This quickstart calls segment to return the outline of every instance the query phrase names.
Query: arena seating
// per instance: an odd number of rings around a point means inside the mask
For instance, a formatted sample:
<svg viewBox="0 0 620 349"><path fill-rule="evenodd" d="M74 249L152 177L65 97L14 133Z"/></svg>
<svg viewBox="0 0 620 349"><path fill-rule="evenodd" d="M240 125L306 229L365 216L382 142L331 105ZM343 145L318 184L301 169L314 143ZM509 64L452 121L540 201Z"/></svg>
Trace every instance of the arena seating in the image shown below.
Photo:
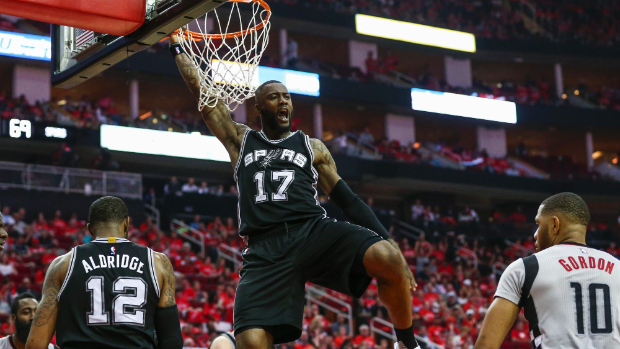
<svg viewBox="0 0 620 349"><path fill-rule="evenodd" d="M454 343L453 348L465 348L474 342L502 272L510 261L531 253L534 248L532 218L517 208L510 210L498 210L489 217L480 217L472 208L464 207L458 211L417 200L411 209L410 228L403 229L395 220L391 229L416 277L419 287L412 297L416 332L420 337L441 345ZM230 329L235 289L239 279L238 267L217 253L224 246L240 251L244 245L237 233L237 228L232 218L223 220L218 217L208 222L197 216L187 224L207 235L205 254L181 237L186 229L179 227L167 234L158 229L150 218L136 227L131 227L129 236L132 241L168 255L174 265L177 278L177 302L180 310L185 346L207 347L218 331ZM0 334L7 335L13 331L8 320L9 304L16 294L27 291L40 295L45 272L52 260L75 246L92 240L81 217L56 212L55 217L46 217L41 213L32 221L24 219L31 216L27 209L4 208L3 213L10 237L8 250L0 256L0 273L3 281L0 290ZM337 348L348 340L354 348L387 348L389 344L382 336L373 337L364 326L374 317L387 319L387 312L378 298L376 284L372 283L362 298L355 300L333 291L326 293L352 305L356 328L350 330L347 324L330 312L314 307L308 308L304 316L304 334L299 341L282 347L301 349L326 347ZM529 338L521 316L502 348L524 348L525 339ZM343 305L334 302L332 297L325 297L321 300L337 309ZM618 257L620 252L615 243L607 251ZM593 224L591 230L608 229L600 224ZM380 323L377 328L390 331Z"/></svg>

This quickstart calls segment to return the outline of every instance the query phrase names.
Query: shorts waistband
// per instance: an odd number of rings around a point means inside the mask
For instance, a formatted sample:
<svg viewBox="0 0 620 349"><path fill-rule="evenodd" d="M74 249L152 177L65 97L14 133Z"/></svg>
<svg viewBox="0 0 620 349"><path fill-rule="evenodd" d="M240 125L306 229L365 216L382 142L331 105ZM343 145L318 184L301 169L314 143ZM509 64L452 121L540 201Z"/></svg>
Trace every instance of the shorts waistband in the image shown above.
<svg viewBox="0 0 620 349"><path fill-rule="evenodd" d="M307 219L303 221L289 222L284 222L274 227L263 233L256 233L248 237L248 245L271 238L297 231L300 228L308 222Z"/></svg>

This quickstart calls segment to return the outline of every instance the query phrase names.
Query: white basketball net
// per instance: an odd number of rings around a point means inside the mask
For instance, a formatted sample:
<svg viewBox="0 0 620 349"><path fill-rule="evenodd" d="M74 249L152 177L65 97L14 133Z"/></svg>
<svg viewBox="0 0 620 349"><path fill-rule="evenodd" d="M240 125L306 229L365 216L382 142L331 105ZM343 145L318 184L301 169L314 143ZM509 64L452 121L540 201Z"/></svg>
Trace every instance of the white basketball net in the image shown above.
<svg viewBox="0 0 620 349"><path fill-rule="evenodd" d="M270 25L269 18L270 12L261 5L258 0L238 0L225 7L231 9L229 14L220 19L216 9L210 12L205 16L195 20L195 26L199 28L193 32L182 27L179 31L180 42L184 50L191 59L200 77L200 84L199 111L206 106L213 107L220 101L227 105L230 111L234 110L247 99L253 97L258 83L257 67L268 44ZM213 23L213 32L208 32L209 21ZM251 18L247 19L247 10L252 9ZM220 12L227 11L222 7ZM262 28L255 29L262 24ZM213 19L208 21L208 16Z"/></svg>

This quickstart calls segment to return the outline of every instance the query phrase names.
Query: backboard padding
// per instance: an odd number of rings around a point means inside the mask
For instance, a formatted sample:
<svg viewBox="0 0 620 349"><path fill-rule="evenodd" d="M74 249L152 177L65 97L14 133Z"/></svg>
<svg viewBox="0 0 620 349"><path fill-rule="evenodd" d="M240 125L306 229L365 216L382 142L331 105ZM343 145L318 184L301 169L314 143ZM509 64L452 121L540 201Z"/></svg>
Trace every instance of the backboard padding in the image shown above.
<svg viewBox="0 0 620 349"><path fill-rule="evenodd" d="M67 27L52 25L52 85L64 88L69 88L77 85L100 73L136 53L148 48L170 34L175 30L223 4L227 0L194 0L160 1L160 8L151 14L152 19L146 21L138 30L124 37L118 37L107 35L102 36L92 41L89 47L83 49L82 53L72 59L65 47L67 40Z"/></svg>

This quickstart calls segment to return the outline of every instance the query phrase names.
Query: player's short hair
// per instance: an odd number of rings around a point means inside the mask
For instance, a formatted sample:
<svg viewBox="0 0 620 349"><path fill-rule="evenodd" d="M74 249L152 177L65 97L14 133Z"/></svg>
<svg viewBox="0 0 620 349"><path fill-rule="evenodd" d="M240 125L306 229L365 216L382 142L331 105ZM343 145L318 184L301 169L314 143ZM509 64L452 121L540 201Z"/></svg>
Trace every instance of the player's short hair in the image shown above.
<svg viewBox="0 0 620 349"><path fill-rule="evenodd" d="M129 215L126 204L120 198L112 196L104 196L93 202L91 206L90 205L88 220L91 225L95 226L101 223L112 223L121 224Z"/></svg>
<svg viewBox="0 0 620 349"><path fill-rule="evenodd" d="M282 84L283 83L277 80L269 80L260 85L255 91L255 99L257 99L262 93L265 87L272 84L277 83L278 83Z"/></svg>
<svg viewBox="0 0 620 349"><path fill-rule="evenodd" d="M22 299L35 299L36 301L36 297L32 294L28 292L24 292L15 297L11 305L11 314L16 316L19 310L19 304Z"/></svg>
<svg viewBox="0 0 620 349"><path fill-rule="evenodd" d="M580 196L570 192L564 192L552 196L544 200L541 204L543 207L541 211L542 214L551 214L560 213L573 222L587 226L590 220L590 215L588 207L585 201Z"/></svg>

